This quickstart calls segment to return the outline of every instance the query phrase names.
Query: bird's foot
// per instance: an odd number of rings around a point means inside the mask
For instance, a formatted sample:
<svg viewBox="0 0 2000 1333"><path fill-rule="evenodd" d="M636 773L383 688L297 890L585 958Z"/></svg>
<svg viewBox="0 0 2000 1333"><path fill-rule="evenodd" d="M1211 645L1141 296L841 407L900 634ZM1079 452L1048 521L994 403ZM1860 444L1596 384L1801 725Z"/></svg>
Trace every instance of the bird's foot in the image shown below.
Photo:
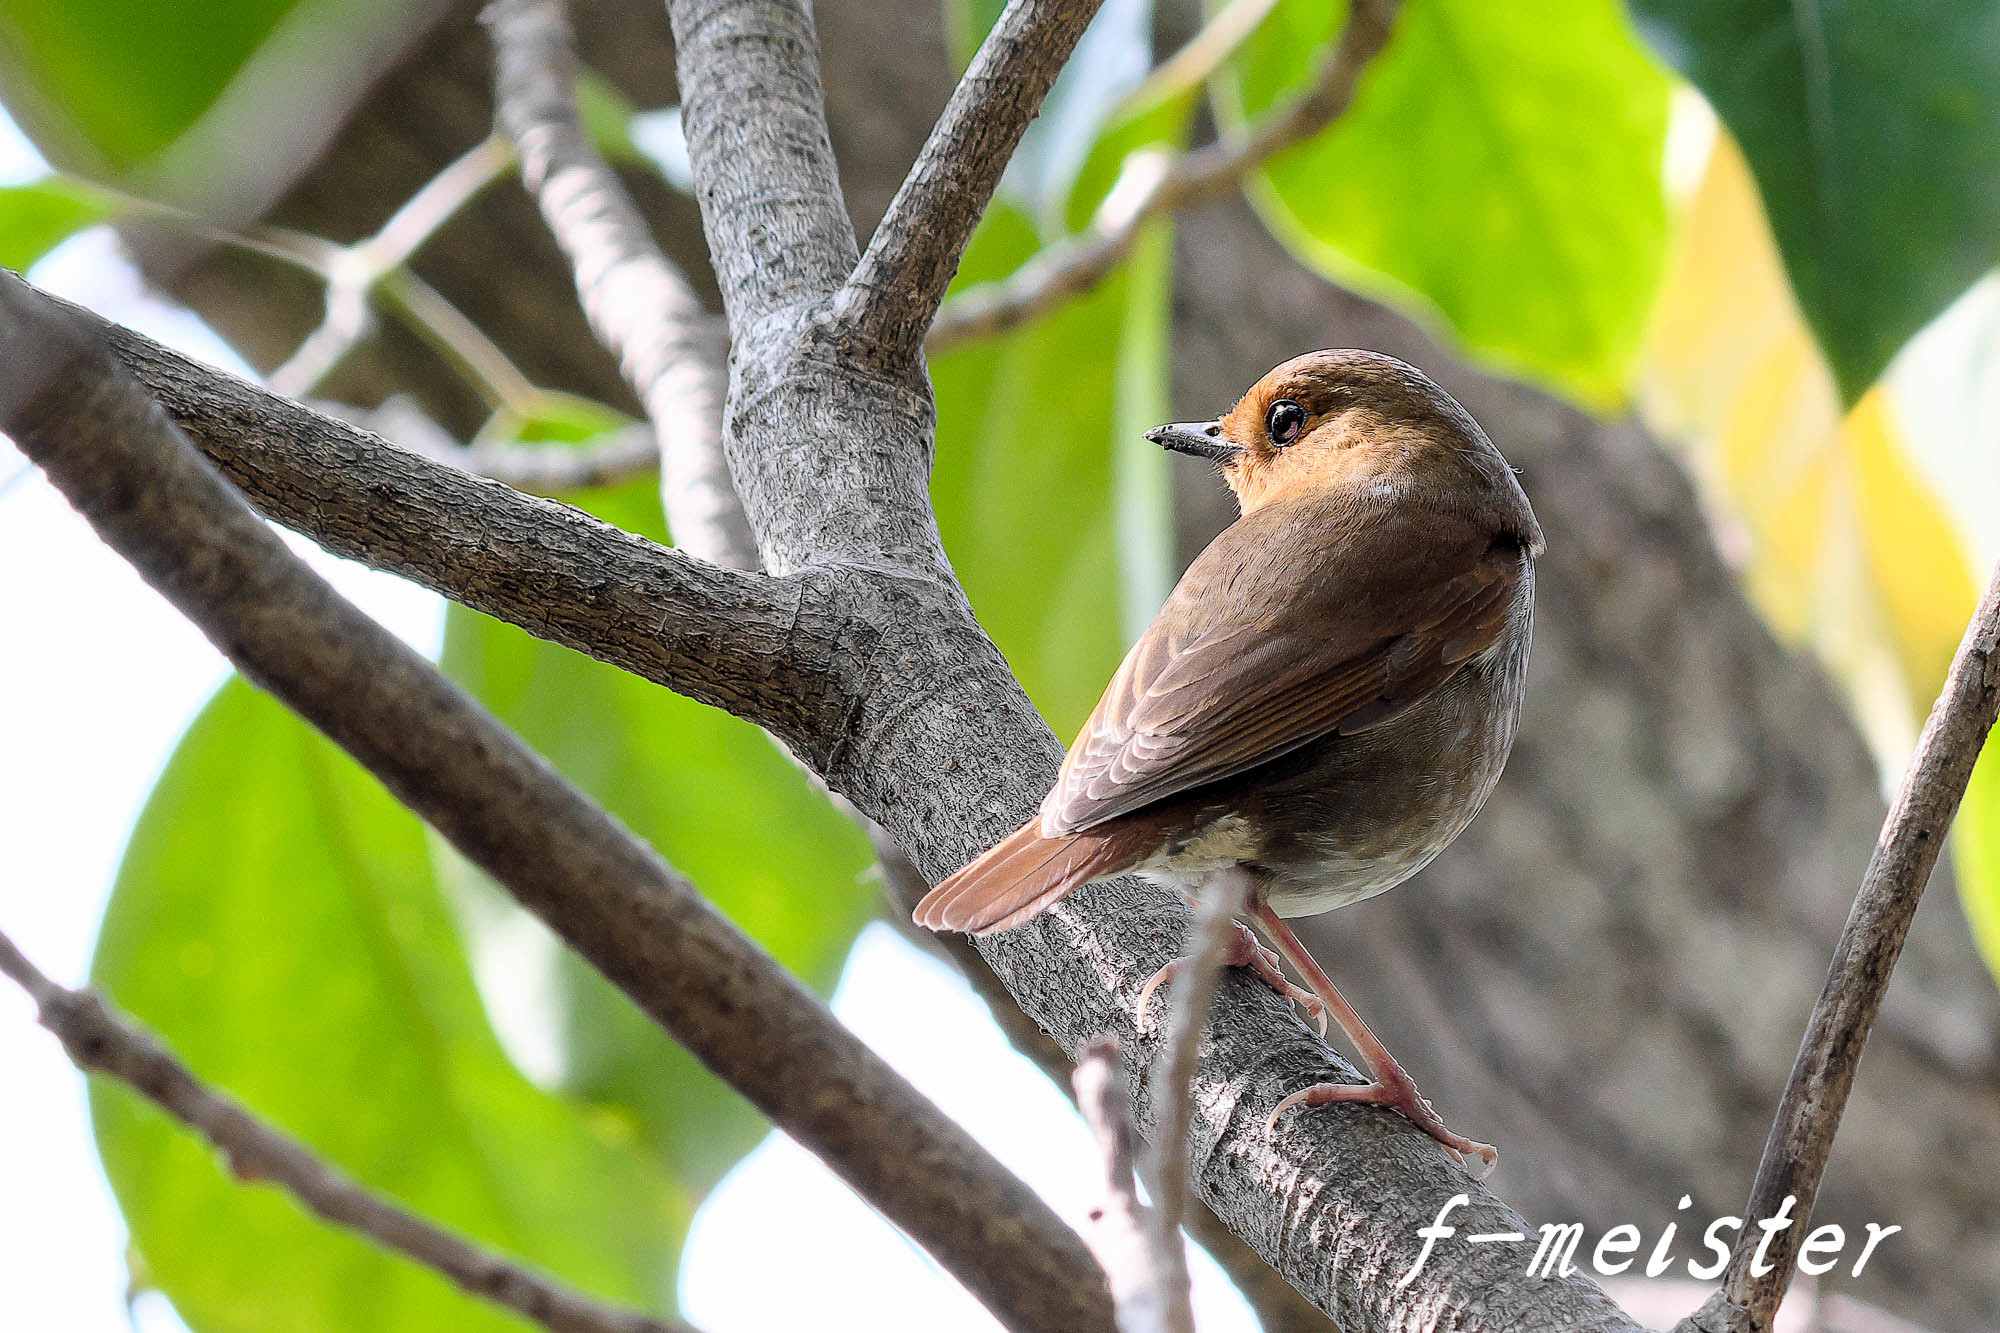
<svg viewBox="0 0 2000 1333"><path fill-rule="evenodd" d="M1320 1037L1327 1035L1326 1006L1316 994L1292 983L1284 974L1278 955L1261 944L1249 927L1235 922L1236 933L1224 960L1226 965L1247 967L1283 998L1298 1005L1317 1022ZM1170 961L1149 979L1141 991L1136 1012L1142 1025L1154 992L1179 972L1190 959L1181 956Z"/></svg>
<svg viewBox="0 0 2000 1333"><path fill-rule="evenodd" d="M1482 1164L1474 1176L1485 1180L1497 1163L1498 1152L1492 1145L1469 1139L1450 1130L1400 1067L1388 1077L1365 1085L1342 1084L1318 1084L1288 1095L1273 1111L1266 1128L1274 1133L1278 1120L1286 1110L1298 1105L1309 1107L1335 1103L1359 1103L1384 1107L1396 1111L1438 1142L1463 1167L1471 1156L1479 1158Z"/></svg>

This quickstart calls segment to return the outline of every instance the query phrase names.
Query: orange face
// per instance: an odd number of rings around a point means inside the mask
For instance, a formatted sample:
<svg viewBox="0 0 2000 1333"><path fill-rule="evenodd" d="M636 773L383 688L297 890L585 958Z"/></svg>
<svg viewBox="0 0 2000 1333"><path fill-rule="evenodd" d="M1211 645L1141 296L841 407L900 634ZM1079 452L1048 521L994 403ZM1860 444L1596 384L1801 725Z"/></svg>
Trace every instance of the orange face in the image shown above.
<svg viewBox="0 0 2000 1333"><path fill-rule="evenodd" d="M1448 466L1471 420L1422 375L1398 361L1375 353L1341 350L1310 353L1280 365L1261 378L1219 422L1220 435L1235 451L1217 462L1245 514L1284 496L1364 486L1421 471L1428 457Z"/></svg>

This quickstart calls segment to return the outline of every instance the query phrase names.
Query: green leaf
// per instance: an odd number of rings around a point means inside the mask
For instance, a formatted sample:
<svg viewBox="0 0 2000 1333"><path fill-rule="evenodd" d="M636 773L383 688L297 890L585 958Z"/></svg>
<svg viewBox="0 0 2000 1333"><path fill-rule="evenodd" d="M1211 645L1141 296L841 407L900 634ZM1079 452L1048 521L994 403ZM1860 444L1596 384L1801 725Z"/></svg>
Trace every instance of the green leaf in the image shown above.
<svg viewBox="0 0 2000 1333"><path fill-rule="evenodd" d="M1116 274L1092 292L1019 330L946 353L932 363L939 415L932 494L945 544L972 604L1041 712L1059 734L1070 734L1085 719L1137 626L1152 616L1170 583L1171 523L1165 455L1138 437L1164 414L1169 247L1160 228ZM1005 275L1040 247L1040 236L1022 210L996 202L972 240L959 279L971 284Z"/></svg>
<svg viewBox="0 0 2000 1333"><path fill-rule="evenodd" d="M1825 348L1847 403L1859 399L1906 340L2000 258L2000 9L1987 0L1919 0L1890 4L1854 0L1634 0L1642 27L1661 52L1707 95L1750 161L1801 306Z"/></svg>
<svg viewBox="0 0 2000 1333"><path fill-rule="evenodd" d="M0 188L0 266L21 273L72 235L107 219L116 211L112 201L91 187L61 177L51 176L25 185Z"/></svg>
<svg viewBox="0 0 2000 1333"><path fill-rule="evenodd" d="M830 992L858 929L879 907L880 893L864 876L871 859L865 838L764 734L748 724L455 605L448 610L443 666L563 772L649 842L784 966L823 994ZM565 952L550 953L559 968L553 989L563 999L563 1087L628 1114L690 1191L704 1191L765 1133L763 1120L596 974ZM664 530L655 483L644 479L572 498L617 525L658 538ZM490 941L505 940L519 925L512 909Z"/></svg>
<svg viewBox="0 0 2000 1333"><path fill-rule="evenodd" d="M1988 741L1975 766L1953 830L1952 846L1959 896L1977 946L1993 976L2000 979L2000 747Z"/></svg>
<svg viewBox="0 0 2000 1333"><path fill-rule="evenodd" d="M97 945L92 976L119 1004L162 1033L198 1074L310 1145L341 1169L430 1218L609 1299L658 1310L670 1305L674 1258L691 1209L686 1197L607 1118L532 1087L505 1058L487 1024L419 823L344 755L267 697L239 680L228 683L186 734L148 803L126 854ZM413 1264L307 1215L281 1191L237 1182L207 1148L122 1084L95 1079L91 1097L98 1147L148 1275L198 1333L519 1329L522 1325Z"/></svg>
<svg viewBox="0 0 2000 1333"><path fill-rule="evenodd" d="M1390 44L1370 68L1348 113L1322 134L1276 159L1253 183L1252 200L1288 248L1331 277L1406 307L1435 311L1473 353L1603 406L1620 400L1662 270L1667 227L1661 168L1667 112L1668 82L1634 42L1617 0L1551 0L1543 4L1494 4L1487 0L1412 0L1399 16ZM1318 0L1284 0L1239 56L1217 101L1230 121L1253 118L1307 83L1342 20L1342 8Z"/></svg>
<svg viewBox="0 0 2000 1333"><path fill-rule="evenodd" d="M0 98L47 158L64 169L218 217L238 219L288 180L326 125L337 123L380 71L383 61L432 19L432 10L391 0L206 0L198 6L137 0L0 0Z"/></svg>

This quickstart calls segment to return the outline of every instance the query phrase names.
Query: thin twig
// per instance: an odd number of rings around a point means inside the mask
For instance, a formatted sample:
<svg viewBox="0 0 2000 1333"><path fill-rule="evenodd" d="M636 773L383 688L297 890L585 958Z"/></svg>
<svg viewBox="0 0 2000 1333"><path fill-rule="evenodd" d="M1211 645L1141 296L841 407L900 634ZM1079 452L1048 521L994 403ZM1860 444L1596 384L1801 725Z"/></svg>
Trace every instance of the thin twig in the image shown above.
<svg viewBox="0 0 2000 1333"><path fill-rule="evenodd" d="M1284 150L1316 134L1344 114L1367 67L1386 44L1400 0L1354 0L1341 35L1310 88L1279 111L1243 133L1182 156L1135 191L1114 191L1091 230L1051 245L1007 277L963 291L942 306L925 342L933 356L961 343L1009 330L1096 286L1131 252L1147 223L1174 211L1221 197L1236 189L1249 174Z"/></svg>
<svg viewBox="0 0 2000 1333"><path fill-rule="evenodd" d="M1102 0L1010 0L971 62L834 306L835 321L856 338L865 356L895 366L918 352L966 245L1020 139Z"/></svg>
<svg viewBox="0 0 2000 1333"><path fill-rule="evenodd" d="M1169 1306L1172 1333L1192 1333L1192 1313L1185 1314L1188 1276L1179 1228L1187 1210L1189 1183L1188 1135L1192 1117L1192 1081L1229 946L1239 929L1235 917L1247 907L1250 889L1248 872L1237 866L1215 876L1202 894L1187 954L1173 980L1170 1026L1156 1075L1158 1113L1152 1139L1153 1179L1158 1194L1152 1217L1156 1246L1171 1267L1179 1309Z"/></svg>
<svg viewBox="0 0 2000 1333"><path fill-rule="evenodd" d="M5 934L0 932L0 971L18 983L37 1005L39 1022L59 1039L71 1060L81 1069L114 1077L148 1098L210 1143L242 1182L272 1182L324 1220L355 1232L434 1270L467 1292L512 1310L556 1333L693 1333L689 1326L605 1305L547 1275L475 1245L459 1235L398 1206L345 1175L297 1141L253 1116L246 1108L206 1086L149 1031L110 1010L94 992L67 989L40 972Z"/></svg>
<svg viewBox="0 0 2000 1333"><path fill-rule="evenodd" d="M1098 1147L1103 1174L1101 1202L1091 1211L1085 1237L1105 1273L1120 1333L1170 1333L1192 1327L1185 1266L1176 1234L1165 1247L1148 1209L1138 1198L1131 1125L1115 1040L1104 1036L1083 1049L1072 1076L1076 1104Z"/></svg>
<svg viewBox="0 0 2000 1333"><path fill-rule="evenodd" d="M0 278L0 423L101 535L189 617L249 676L354 756L400 800L493 877L707 1065L913 1237L1013 1329L1105 1328L1110 1314L1087 1250L1041 1200L834 1019L814 996L736 929L652 851L546 764L421 656L352 606L297 558L102 352L89 327L11 276Z"/></svg>
<svg viewBox="0 0 2000 1333"><path fill-rule="evenodd" d="M753 569L760 565L755 543L738 503L721 445L725 377L711 341L711 319L685 277L660 251L635 205L584 129L575 93L577 63L570 27L558 0L495 0L483 14L496 46L496 101L500 122L520 150L523 179L574 272L581 305L599 339L618 357L623 374L644 403L661 449L662 495L674 543L728 568Z"/></svg>
<svg viewBox="0 0 2000 1333"><path fill-rule="evenodd" d="M1917 907L1984 743L2000 711L2000 574L1998 569L1967 629L1891 808L1842 933L1774 1120L1744 1211L1745 1222L1720 1289L1681 1329L1706 1333L1767 1333L1787 1287L1863 1051ZM1759 1220L1790 1216L1791 1226L1768 1236Z"/></svg>
<svg viewBox="0 0 2000 1333"><path fill-rule="evenodd" d="M272 387L286 396L303 397L315 392L372 329L369 301L384 279L402 267L432 236L512 164L512 150L504 140L491 135L439 172L398 208L375 234L346 247L323 242L303 248L295 237L269 229L258 229L243 241L293 263L309 263L326 281L324 317L287 360L268 376Z"/></svg>

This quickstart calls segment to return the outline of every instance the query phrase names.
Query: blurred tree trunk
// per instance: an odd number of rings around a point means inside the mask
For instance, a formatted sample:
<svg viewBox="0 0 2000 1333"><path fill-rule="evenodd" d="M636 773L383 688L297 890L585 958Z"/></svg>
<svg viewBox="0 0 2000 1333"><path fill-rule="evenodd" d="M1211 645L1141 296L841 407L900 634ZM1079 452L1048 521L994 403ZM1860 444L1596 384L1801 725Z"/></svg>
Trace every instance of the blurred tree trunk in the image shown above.
<svg viewBox="0 0 2000 1333"><path fill-rule="evenodd" d="M1470 371L1401 318L1327 285L1288 258L1241 203L1185 217L1178 233L1174 406L1180 417L1213 415L1269 364L1316 345L1369 345L1420 363L1471 409L1518 468L1548 534L1527 718L1509 771L1489 809L1439 863L1402 891L1309 923L1304 933L1348 993L1456 1123L1505 1147L1500 1186L1531 1218L1642 1225L1649 1244L1669 1219L1702 1225L1741 1206L1777 1095L1883 812L1876 772L1837 696L1812 663L1773 641L1716 552L1685 476L1639 428L1586 417L1537 391ZM1849 1112L1815 1221L1901 1223L1856 1288L1872 1301L1941 1329L1991 1328L2000 1318L2000 1222L1981 1165L2000 1158L2000 1004L1942 881L1920 916ZM489 47L470 3L454 6L407 60L370 90L322 160L306 165L269 220L344 241L363 235L491 126ZM524 192L503 183L466 210L419 255L415 269L483 327L538 382L630 404L614 366L585 328L565 269ZM867 235L951 88L937 0L820 6L829 110L851 210ZM151 268L261 367L278 363L321 315L317 285L266 261L227 251L187 259L151 245ZM388 320L326 390L362 404L401 390L461 436L485 415L458 377L418 338ZM672 103L672 64L661 7L602 2L576 7L584 58L644 108ZM712 298L695 205L644 172L627 177L666 249ZM1185 557L1228 519L1225 496L1181 468Z"/></svg>

